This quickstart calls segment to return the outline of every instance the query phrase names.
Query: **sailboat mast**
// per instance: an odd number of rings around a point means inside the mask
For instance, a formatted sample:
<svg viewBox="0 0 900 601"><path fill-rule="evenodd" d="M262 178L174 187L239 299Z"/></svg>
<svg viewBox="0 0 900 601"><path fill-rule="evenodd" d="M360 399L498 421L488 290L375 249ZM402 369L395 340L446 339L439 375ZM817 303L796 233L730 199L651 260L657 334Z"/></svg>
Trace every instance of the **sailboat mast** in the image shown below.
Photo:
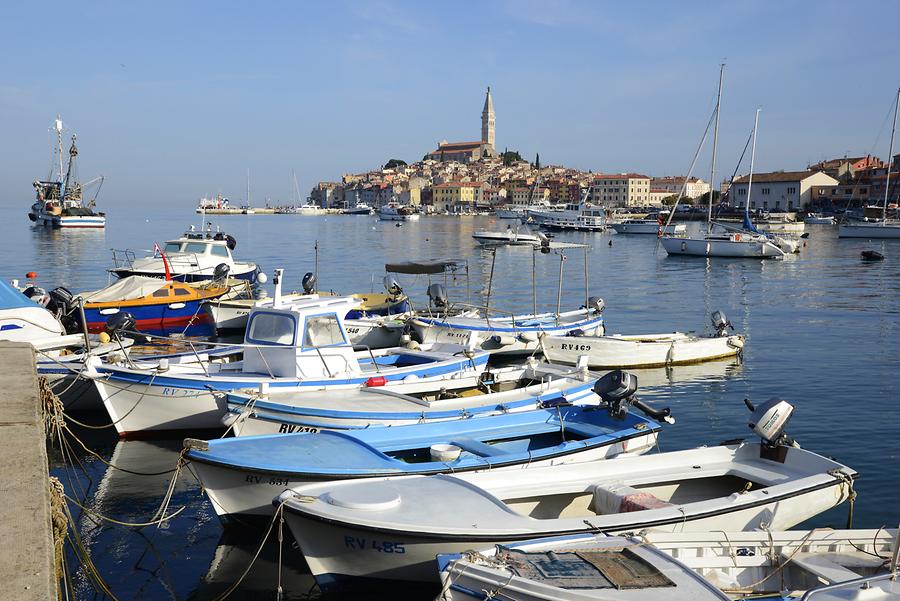
<svg viewBox="0 0 900 601"><path fill-rule="evenodd" d="M55 130L57 134L57 146L58 168L58 173L59 181L62 181L63 177L63 151L62 132L63 128L60 116L58 115L54 125Z"/></svg>
<svg viewBox="0 0 900 601"><path fill-rule="evenodd" d="M761 108L757 108L755 118L753 132L750 167L750 172L748 181L747 198L745 209L745 213L749 214L750 201L752 185L752 181L755 158L755 153L757 138L758 121Z"/></svg>
<svg viewBox="0 0 900 601"><path fill-rule="evenodd" d="M711 223L713 199L713 191L716 179L717 142L721 101L723 85L725 63L720 64L720 65L720 73L717 98L713 141L711 165L710 188L708 202L708 209L707 232L711 233L712 227Z"/></svg>
<svg viewBox="0 0 900 601"><path fill-rule="evenodd" d="M886 222L886 212L889 194L889 189L891 169L893 161L893 149L894 139L897 122L898 110L900 110L900 89L898 89L897 98L895 106L895 111L889 148L889 154L887 158L887 168L885 188L885 195L883 204L882 221L883 226Z"/></svg>
<svg viewBox="0 0 900 601"><path fill-rule="evenodd" d="M251 205L250 196L250 170L248 167L247 174L247 192L246 196L247 200L247 205L248 209Z"/></svg>

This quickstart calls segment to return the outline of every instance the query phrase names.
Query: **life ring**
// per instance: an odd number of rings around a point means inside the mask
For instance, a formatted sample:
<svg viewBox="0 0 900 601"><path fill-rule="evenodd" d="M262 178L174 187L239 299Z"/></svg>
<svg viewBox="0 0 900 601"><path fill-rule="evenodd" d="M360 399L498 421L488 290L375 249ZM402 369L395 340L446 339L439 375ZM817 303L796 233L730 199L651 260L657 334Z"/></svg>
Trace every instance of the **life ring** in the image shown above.
<svg viewBox="0 0 900 601"><path fill-rule="evenodd" d="M734 236L734 240L738 242L739 242L743 239L742 238L741 234L735 234Z"/></svg>

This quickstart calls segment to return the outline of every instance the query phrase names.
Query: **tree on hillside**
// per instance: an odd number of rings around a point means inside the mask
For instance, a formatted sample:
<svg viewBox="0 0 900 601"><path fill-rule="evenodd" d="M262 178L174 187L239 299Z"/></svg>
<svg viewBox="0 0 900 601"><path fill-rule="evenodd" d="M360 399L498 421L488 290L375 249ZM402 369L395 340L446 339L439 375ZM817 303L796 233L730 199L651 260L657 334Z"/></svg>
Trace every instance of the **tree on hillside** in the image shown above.
<svg viewBox="0 0 900 601"><path fill-rule="evenodd" d="M505 166L509 166L516 162L524 161L518 151L511 151L505 150L503 154L501 155L502 161Z"/></svg>
<svg viewBox="0 0 900 601"><path fill-rule="evenodd" d="M390 159L383 167L383 169L391 169L400 166L406 166L407 164L406 162L400 159Z"/></svg>
<svg viewBox="0 0 900 601"><path fill-rule="evenodd" d="M541 164L539 154L540 153L536 153L535 163L534 164L534 168L540 170L541 168Z"/></svg>

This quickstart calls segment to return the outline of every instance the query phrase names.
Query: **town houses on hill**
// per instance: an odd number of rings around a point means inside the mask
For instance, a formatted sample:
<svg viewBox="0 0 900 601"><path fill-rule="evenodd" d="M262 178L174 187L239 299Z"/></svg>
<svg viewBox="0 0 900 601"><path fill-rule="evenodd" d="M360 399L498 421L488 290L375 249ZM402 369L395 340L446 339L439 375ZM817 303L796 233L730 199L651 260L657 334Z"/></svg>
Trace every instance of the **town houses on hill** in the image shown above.
<svg viewBox="0 0 900 601"><path fill-rule="evenodd" d="M653 177L636 172L612 173L586 171L555 165L542 165L537 157L534 163L524 160L516 152L496 151L496 117L492 90L488 87L481 114L481 139L476 141L458 142L441 141L419 161L408 163L392 159L381 168L357 174L344 174L339 182L321 181L311 189L310 202L325 208L352 208L362 204L375 208L391 203L420 206L427 211L465 213L511 205L523 205L540 202L556 205L585 201L610 208L621 207L651 208L674 204L676 197L687 203L705 202L712 186L698 177L672 176ZM746 205L749 188L751 209L769 211L795 211L810 207L826 210L883 197L887 170L886 164L872 155L822 161L803 170L753 174L752 188L746 175L721 183L721 200L738 209ZM900 155L892 160L891 199L897 203L898 191L894 184L900 181L894 174L900 162Z"/></svg>

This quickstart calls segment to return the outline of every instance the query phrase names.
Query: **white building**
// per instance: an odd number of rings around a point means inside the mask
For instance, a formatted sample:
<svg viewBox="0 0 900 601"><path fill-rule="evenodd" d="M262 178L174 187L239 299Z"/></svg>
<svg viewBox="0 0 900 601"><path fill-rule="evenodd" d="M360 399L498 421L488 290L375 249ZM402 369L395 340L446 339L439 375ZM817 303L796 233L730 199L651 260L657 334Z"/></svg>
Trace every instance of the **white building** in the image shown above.
<svg viewBox="0 0 900 601"><path fill-rule="evenodd" d="M801 171L797 172L778 172L753 174L752 186L748 186L749 176L740 177L733 182L729 189L729 204L738 208L746 206L747 201L748 187L751 187L749 206L751 210L776 211L795 211L803 208L811 199L811 187L837 185L839 181L824 173L813 171Z"/></svg>
<svg viewBox="0 0 900 601"><path fill-rule="evenodd" d="M710 184L698 178L694 177L689 178L685 186L685 177L681 176L667 176L660 178L653 178L650 183L651 188L655 190L666 191L670 194L680 194L683 188L685 189L684 196L694 199L706 194L710 191Z"/></svg>
<svg viewBox="0 0 900 601"><path fill-rule="evenodd" d="M650 190L650 180L649 176L633 173L624 173L622 174L596 175L592 182L590 198L594 203L612 207L617 206L645 206L651 203Z"/></svg>

